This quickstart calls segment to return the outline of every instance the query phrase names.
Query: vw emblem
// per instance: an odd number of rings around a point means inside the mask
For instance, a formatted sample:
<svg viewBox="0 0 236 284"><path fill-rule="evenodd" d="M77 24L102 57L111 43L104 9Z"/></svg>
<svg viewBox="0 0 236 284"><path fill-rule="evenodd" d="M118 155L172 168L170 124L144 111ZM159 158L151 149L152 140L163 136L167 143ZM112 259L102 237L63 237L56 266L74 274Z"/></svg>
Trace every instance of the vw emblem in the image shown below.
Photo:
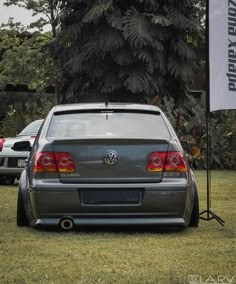
<svg viewBox="0 0 236 284"><path fill-rule="evenodd" d="M104 159L105 163L109 165L113 165L116 164L117 160L118 160L118 156L117 156L116 152L112 151L110 151L106 153Z"/></svg>

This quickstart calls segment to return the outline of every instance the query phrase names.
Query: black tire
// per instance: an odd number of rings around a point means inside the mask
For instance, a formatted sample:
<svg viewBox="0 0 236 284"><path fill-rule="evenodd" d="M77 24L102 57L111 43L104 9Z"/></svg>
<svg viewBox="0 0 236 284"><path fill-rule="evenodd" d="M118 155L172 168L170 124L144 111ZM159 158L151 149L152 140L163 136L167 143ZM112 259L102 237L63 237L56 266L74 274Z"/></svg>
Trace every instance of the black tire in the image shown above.
<svg viewBox="0 0 236 284"><path fill-rule="evenodd" d="M199 223L199 204L198 193L196 187L194 187L193 198L194 198L193 203L193 207L190 220L189 226L192 227L198 227Z"/></svg>
<svg viewBox="0 0 236 284"><path fill-rule="evenodd" d="M18 192L17 209L17 226L21 226L19 227L25 226L29 226L29 224L26 214L24 206L23 197L21 189L19 188Z"/></svg>
<svg viewBox="0 0 236 284"><path fill-rule="evenodd" d="M15 181L15 177L13 176L2 176L1 179L1 184L6 185L13 185Z"/></svg>
<svg viewBox="0 0 236 284"><path fill-rule="evenodd" d="M0 185L4 185L3 178L4 177L0 176Z"/></svg>

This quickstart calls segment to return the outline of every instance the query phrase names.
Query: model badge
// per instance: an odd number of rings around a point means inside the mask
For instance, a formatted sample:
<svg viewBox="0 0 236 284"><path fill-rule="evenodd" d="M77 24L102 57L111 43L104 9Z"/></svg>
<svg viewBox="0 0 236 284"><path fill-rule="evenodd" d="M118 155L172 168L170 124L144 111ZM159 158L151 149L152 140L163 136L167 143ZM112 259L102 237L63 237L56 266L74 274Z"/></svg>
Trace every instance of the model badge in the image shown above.
<svg viewBox="0 0 236 284"><path fill-rule="evenodd" d="M105 163L109 165L113 165L116 164L117 160L118 160L118 156L117 156L116 152L112 151L110 151L106 153L104 159Z"/></svg>

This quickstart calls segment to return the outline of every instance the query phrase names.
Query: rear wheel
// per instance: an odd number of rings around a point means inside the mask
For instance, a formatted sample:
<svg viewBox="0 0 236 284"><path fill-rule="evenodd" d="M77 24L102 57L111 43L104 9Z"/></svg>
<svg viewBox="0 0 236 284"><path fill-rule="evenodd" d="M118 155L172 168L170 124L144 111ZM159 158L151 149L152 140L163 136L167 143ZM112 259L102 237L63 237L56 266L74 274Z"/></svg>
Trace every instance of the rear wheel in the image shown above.
<svg viewBox="0 0 236 284"><path fill-rule="evenodd" d="M18 192L17 209L17 226L28 226L29 224L25 211L24 205L22 192L20 188L19 188Z"/></svg>
<svg viewBox="0 0 236 284"><path fill-rule="evenodd" d="M192 227L198 227L199 223L199 204L198 193L196 187L194 187L194 194L193 192L194 196L193 207L190 221L189 226Z"/></svg>

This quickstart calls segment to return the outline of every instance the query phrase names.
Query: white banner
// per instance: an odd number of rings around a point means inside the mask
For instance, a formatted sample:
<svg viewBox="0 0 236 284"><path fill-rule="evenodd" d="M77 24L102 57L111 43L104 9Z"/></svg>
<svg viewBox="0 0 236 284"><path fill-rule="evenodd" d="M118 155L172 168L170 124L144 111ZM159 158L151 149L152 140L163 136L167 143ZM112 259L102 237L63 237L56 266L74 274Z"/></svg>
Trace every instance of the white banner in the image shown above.
<svg viewBox="0 0 236 284"><path fill-rule="evenodd" d="M236 0L209 0L209 47L210 79L210 111L229 109L236 109Z"/></svg>

